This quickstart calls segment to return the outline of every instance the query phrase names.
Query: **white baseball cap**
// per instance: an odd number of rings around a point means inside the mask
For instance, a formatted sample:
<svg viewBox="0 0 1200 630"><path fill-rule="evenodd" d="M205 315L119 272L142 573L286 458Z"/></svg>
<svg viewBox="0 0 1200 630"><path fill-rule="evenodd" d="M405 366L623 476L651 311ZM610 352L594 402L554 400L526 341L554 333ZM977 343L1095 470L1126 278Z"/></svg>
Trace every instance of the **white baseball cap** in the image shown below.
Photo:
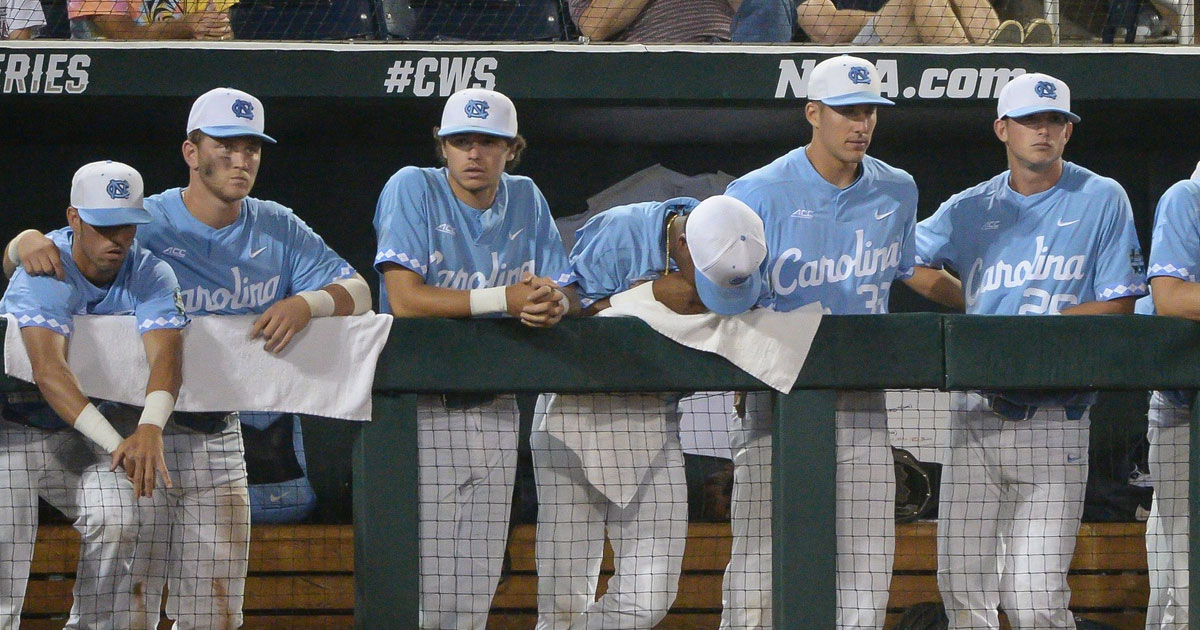
<svg viewBox="0 0 1200 630"><path fill-rule="evenodd" d="M717 195L700 202L687 216L685 235L690 253L696 269L695 282L700 299L712 312L722 315L734 315L747 311L758 301L762 288L762 276L759 268L767 253L763 222L751 208L738 199L723 195Z"/></svg>
<svg viewBox="0 0 1200 630"><path fill-rule="evenodd" d="M82 220L89 225L101 227L149 223L152 217L143 207L144 184L141 175L131 166L110 160L89 163L77 170L73 177L69 203L78 211Z"/></svg>
<svg viewBox="0 0 1200 630"><path fill-rule="evenodd" d="M1081 118L1070 111L1070 89L1063 81L1043 73L1027 73L1014 78L1003 87L999 95L997 108L998 118L1015 118L1043 112L1056 112L1064 114L1071 122L1079 122Z"/></svg>
<svg viewBox="0 0 1200 630"><path fill-rule="evenodd" d="M439 132L440 137L463 133L478 133L508 138L515 138L518 128L515 106L508 97L496 91L476 88L471 88L457 92L449 97L444 107Z"/></svg>
<svg viewBox="0 0 1200 630"><path fill-rule="evenodd" d="M264 133L265 119L263 106L260 100L246 92L230 88L215 88L202 95L194 102L189 115L187 126L187 134L198 130L213 138L222 138L242 136L253 136L274 144L274 139Z"/></svg>
<svg viewBox="0 0 1200 630"><path fill-rule="evenodd" d="M811 71L807 89L808 98L832 106L843 106L863 104L894 105L894 102L881 96L881 76L875 65L864 59L847 55L842 55L819 62Z"/></svg>

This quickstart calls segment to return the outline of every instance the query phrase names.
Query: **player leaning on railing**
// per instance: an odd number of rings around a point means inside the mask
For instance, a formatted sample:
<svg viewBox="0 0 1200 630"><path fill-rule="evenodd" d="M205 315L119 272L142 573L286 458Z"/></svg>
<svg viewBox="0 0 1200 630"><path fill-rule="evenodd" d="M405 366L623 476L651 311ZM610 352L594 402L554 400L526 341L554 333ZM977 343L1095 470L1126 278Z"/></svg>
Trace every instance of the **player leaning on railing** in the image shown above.
<svg viewBox="0 0 1200 630"><path fill-rule="evenodd" d="M1149 445L1148 462L1154 487L1153 505L1147 522L1146 539L1150 592L1146 623L1147 630L1171 630L1187 627L1189 620L1189 469L1191 405L1196 390L1154 391L1150 400L1148 433ZM1197 270L1200 266L1200 169L1199 165L1191 178L1175 183L1160 199L1156 211L1147 275L1150 279L1152 296L1138 301L1136 311L1142 314L1156 314L1200 320L1200 286L1197 282Z"/></svg>
<svg viewBox="0 0 1200 630"><path fill-rule="evenodd" d="M381 276L381 309L400 317L518 317L527 325L541 327L555 325L566 312L566 298L545 274L567 269L565 251L545 199L532 180L504 172L518 161L526 143L518 133L516 108L506 96L491 90L467 89L448 98L434 139L443 168L404 167L390 178L380 195L374 221L378 242L375 265ZM422 396L418 403L421 629L483 630L499 577L508 530L517 454L518 412L514 395L481 397Z"/></svg>
<svg viewBox="0 0 1200 630"><path fill-rule="evenodd" d="M172 484L164 458L163 432L182 383L182 329L189 322L179 300L179 286L172 268L133 241L137 226L152 219L143 207L143 183L139 172L124 164L109 161L87 164L74 175L67 214L68 227L48 234L59 258L61 277L36 276L17 269L0 303L0 311L15 317L42 398L22 400L16 392L0 399L0 552L0 628L17 628L33 555L37 527L39 495L72 519L82 538L68 627L119 630L136 627L131 619L133 589L129 561L134 554L139 520L136 498L149 497L159 483L169 488ZM145 408L139 422L118 425L129 437L125 438L83 393L67 360L67 342L74 329L75 315L135 315L149 366ZM125 475L113 472L120 465Z"/></svg>
<svg viewBox="0 0 1200 630"><path fill-rule="evenodd" d="M180 281L184 308L191 315L257 315L249 336L263 339L265 351L281 352L314 317L359 314L371 309L370 291L365 281L291 210L277 203L249 197L260 166L263 142L275 142L264 133L263 103L249 93L220 87L197 98L190 111L182 153L189 170L189 184L145 199L154 220L138 229L138 242L170 264ZM175 413L165 435L167 463L176 476L174 489L154 492L154 507L143 510L143 524L135 560L135 578L144 579L144 602L133 602L146 612L145 627L156 628L164 580L169 590L167 611L179 629L240 627L248 558L249 504L244 454L237 412L209 414ZM30 273L62 273L62 261L44 236L24 233L8 246Z"/></svg>

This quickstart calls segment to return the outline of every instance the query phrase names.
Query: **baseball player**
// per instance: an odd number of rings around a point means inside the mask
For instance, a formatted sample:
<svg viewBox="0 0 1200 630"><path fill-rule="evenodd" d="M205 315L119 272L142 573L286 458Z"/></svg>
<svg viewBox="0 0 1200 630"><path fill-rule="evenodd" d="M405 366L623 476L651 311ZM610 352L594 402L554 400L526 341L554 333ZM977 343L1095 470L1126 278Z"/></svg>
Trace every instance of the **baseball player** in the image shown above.
<svg viewBox="0 0 1200 630"><path fill-rule="evenodd" d="M73 519L82 541L68 628L129 629L131 578L129 566L137 537L138 512L131 496L150 497L159 475L166 486L172 485L164 460L162 431L171 413L181 383L182 331L188 320L178 303L179 287L172 269L133 241L137 225L151 221L143 206L143 183L137 171L124 164L109 161L87 164L73 178L66 228L48 234L61 256L63 279L16 272L0 302L0 311L16 317L41 396L9 394L0 405L0 516L0 629L17 629L36 538L39 495ZM134 315L145 348L149 369L145 408L131 436L125 439L83 394L67 362L67 344L76 314ZM111 471L123 466L126 477Z"/></svg>
<svg viewBox="0 0 1200 630"><path fill-rule="evenodd" d="M1196 391L1154 391L1149 406L1149 466L1154 485L1154 497L1146 532L1147 556L1151 589L1146 621L1146 630L1184 630L1188 627L1189 563L1189 459L1191 403ZM1200 168L1191 177L1175 184L1160 199L1156 211L1148 272L1153 296L1138 300L1135 312L1200 319L1200 310L1195 307L1197 292L1197 266L1200 262Z"/></svg>
<svg viewBox="0 0 1200 630"><path fill-rule="evenodd" d="M531 326L553 326L566 311L566 298L543 273L567 269L566 255L544 198L532 180L504 172L517 163L526 143L518 133L516 110L510 99L495 91L469 88L449 96L434 138L443 168L404 167L392 176L381 191L374 220L378 243L375 265L381 276L381 308L399 317L493 317L511 315ZM500 574L508 528L516 464L518 410L513 395L491 397L425 396L418 403L421 612L421 629L483 630Z"/></svg>
<svg viewBox="0 0 1200 630"><path fill-rule="evenodd" d="M291 210L279 204L249 197L260 166L262 143L275 141L264 133L263 105L256 97L236 89L216 88L199 97L191 107L182 154L189 168L188 187L171 189L145 200L154 221L139 228L138 242L170 264L180 280L182 303L189 314L212 315L258 314L249 336L263 339L265 351L281 352L313 317L358 314L370 309L370 291L364 280ZM167 465L174 473L175 488L154 494L155 508L143 511L137 562L150 561L143 569L145 626L156 627L164 577L169 588L167 611L178 629L239 627L248 554L249 526L248 490L238 414L175 414L173 422L182 427L164 435ZM37 234L20 236L16 244L22 266L55 272L57 261L42 250Z"/></svg>
<svg viewBox="0 0 1200 630"><path fill-rule="evenodd" d="M538 630L579 630L591 628L653 628L664 618L676 595L687 532L687 491L679 429L678 394L543 395L530 439L537 479L539 509L536 548L538 576ZM590 315L609 307L608 298L645 282L652 282L652 297L680 314L712 312L730 316L750 309L769 286L758 269L767 252L761 219L746 205L732 197L716 196L701 202L687 197L615 207L590 219L577 233L565 287L568 294L575 293L585 314ZM606 533L614 551L614 572L602 597L595 598Z"/></svg>
<svg viewBox="0 0 1200 630"><path fill-rule="evenodd" d="M1061 158L1079 116L1072 113L1069 86L1054 77L1033 72L1014 79L1000 91L994 131L1006 148L1009 171L949 198L917 231L917 264L939 268L947 265L960 273L967 313L1013 315L1132 313L1135 299L1148 291L1129 201L1120 185ZM938 580L952 628L1000 628L996 607L1003 607L1014 630L1076 627L1068 608L1070 592L1066 579L1082 511L1088 464L1089 409L1096 393L1084 391L978 391L953 394L948 462L943 470L938 526Z"/></svg>
<svg viewBox="0 0 1200 630"><path fill-rule="evenodd" d="M886 313L891 285L898 279L927 283L931 291L944 292L943 273L929 271L914 278L913 264L917 190L911 175L866 155L876 123L876 108L893 102L881 96L879 71L865 59L843 55L817 63L810 76L805 115L813 130L811 142L732 182L725 193L751 206L763 218L770 252L766 265L775 295L761 305L786 312L817 301L832 314ZM836 528L837 532L837 628L882 628L888 599L894 543L894 473L882 392L841 392L837 402ZM733 547L723 586L722 628L771 628L771 431L769 395L749 394L732 422L730 438L734 454L734 485L732 501Z"/></svg>

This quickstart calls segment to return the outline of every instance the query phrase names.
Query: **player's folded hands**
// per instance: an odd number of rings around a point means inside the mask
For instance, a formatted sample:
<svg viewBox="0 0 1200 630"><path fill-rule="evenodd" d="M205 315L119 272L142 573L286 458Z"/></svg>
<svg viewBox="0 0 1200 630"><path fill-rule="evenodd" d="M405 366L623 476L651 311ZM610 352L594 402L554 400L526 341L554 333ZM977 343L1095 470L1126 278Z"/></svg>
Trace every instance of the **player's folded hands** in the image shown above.
<svg viewBox="0 0 1200 630"><path fill-rule="evenodd" d="M548 278L526 274L520 283L509 286L507 293L510 314L519 318L523 324L533 327L549 327L559 322L566 313L563 303L563 293L556 283ZM518 298L514 302L514 295Z"/></svg>
<svg viewBox="0 0 1200 630"><path fill-rule="evenodd" d="M112 454L111 471L121 467L133 486L135 498L150 497L156 486L156 475L161 476L163 487L172 488L173 484L165 463L162 430L158 427L151 424L140 424L134 434L122 442Z"/></svg>
<svg viewBox="0 0 1200 630"><path fill-rule="evenodd" d="M61 280L65 278L60 251L52 240L41 234L31 233L22 236L17 244L17 254L22 266L30 276L54 276Z"/></svg>
<svg viewBox="0 0 1200 630"><path fill-rule="evenodd" d="M250 335L251 339L262 337L265 341L264 349L269 352L280 353L297 334L307 326L312 316L311 308L302 297L292 296L273 304L253 324Z"/></svg>

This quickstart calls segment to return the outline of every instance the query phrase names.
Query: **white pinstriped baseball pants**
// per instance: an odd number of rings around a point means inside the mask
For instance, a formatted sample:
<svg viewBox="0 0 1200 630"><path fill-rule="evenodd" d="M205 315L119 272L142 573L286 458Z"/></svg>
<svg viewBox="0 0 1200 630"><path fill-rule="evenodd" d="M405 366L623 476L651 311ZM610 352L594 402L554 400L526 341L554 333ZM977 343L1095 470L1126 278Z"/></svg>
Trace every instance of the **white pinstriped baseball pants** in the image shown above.
<svg viewBox="0 0 1200 630"><path fill-rule="evenodd" d="M226 417L227 427L219 433L203 433L169 424L163 437L165 462L175 487L155 489L151 501L140 500L141 526L133 565L134 591L143 595L134 599L135 617L143 620L133 630L157 629L164 584L168 591L166 615L175 621L174 630L223 630L240 628L243 622L242 609L249 554L250 520L248 484L240 425L236 413Z"/></svg>
<svg viewBox="0 0 1200 630"><path fill-rule="evenodd" d="M499 581L508 533L516 468L519 413L514 395L501 395L488 405L462 410L446 410L438 396L420 396L418 404L420 580L420 629L425 630L485 630L491 602Z"/></svg>
<svg viewBox="0 0 1200 630"><path fill-rule="evenodd" d="M836 626L839 630L884 628L895 546L894 513L895 475L883 392L845 392L837 393L836 414L837 463L835 472L836 584ZM734 484L732 508L733 545L723 584L722 630L774 629L772 613L771 451L772 441L770 394L748 393L745 421L732 417L730 438L734 456Z"/></svg>
<svg viewBox="0 0 1200 630"><path fill-rule="evenodd" d="M997 608L1003 606L1013 630L1046 630L1054 628L1075 628L1074 618L1068 609L1070 591L1066 578L1074 551L1082 511L1088 468L1089 419L1086 412L1080 420L1067 420L1062 407L1041 408L1028 420L1007 420L993 413L981 395L972 392L952 394L950 447L941 482L938 525L938 583L952 629L1000 629Z"/></svg>
<svg viewBox="0 0 1200 630"><path fill-rule="evenodd" d="M0 420L0 630L14 630L18 627L36 540L39 495L74 521L74 527L82 535L81 550L73 592L74 600L66 629L124 630L130 627L130 562L134 553L138 516L130 483L121 472L109 472L109 457L75 430L48 431Z"/></svg>
<svg viewBox="0 0 1200 630"><path fill-rule="evenodd" d="M1150 595L1145 626L1147 630L1187 630L1189 615L1189 460L1191 410L1172 405L1159 392L1155 392L1150 401L1149 464L1154 490L1153 504L1147 524L1146 540L1150 587Z"/></svg>
<svg viewBox="0 0 1200 630"><path fill-rule="evenodd" d="M612 413L621 413L623 404L629 416L664 416L664 445L654 458L632 499L623 508L608 498L587 480L579 454L536 423L530 439L536 469L539 508L536 547L538 578L538 630L574 630L653 629L665 616L677 594L688 527L687 488L676 403L664 401L663 396L593 394L586 397L610 397ZM596 596L606 534L614 550L614 572L602 597ZM616 436L597 436L597 443Z"/></svg>

